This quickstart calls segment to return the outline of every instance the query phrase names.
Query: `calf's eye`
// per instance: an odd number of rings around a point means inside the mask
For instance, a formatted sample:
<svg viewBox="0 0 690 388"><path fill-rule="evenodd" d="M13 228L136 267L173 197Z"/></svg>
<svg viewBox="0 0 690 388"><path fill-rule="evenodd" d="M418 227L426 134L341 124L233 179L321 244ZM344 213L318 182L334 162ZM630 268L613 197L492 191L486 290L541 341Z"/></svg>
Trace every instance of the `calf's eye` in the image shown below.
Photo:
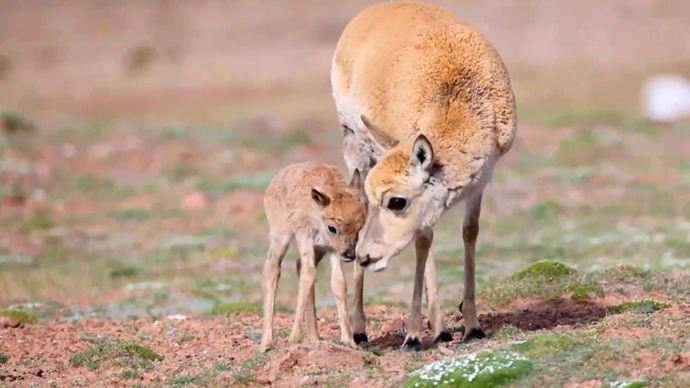
<svg viewBox="0 0 690 388"><path fill-rule="evenodd" d="M393 197L389 199L387 206L388 209L394 211L398 211L402 210L406 207L407 201L405 198L397 197Z"/></svg>
<svg viewBox="0 0 690 388"><path fill-rule="evenodd" d="M337 228L331 225L328 225L327 228L330 234L337 235L338 233L338 232Z"/></svg>

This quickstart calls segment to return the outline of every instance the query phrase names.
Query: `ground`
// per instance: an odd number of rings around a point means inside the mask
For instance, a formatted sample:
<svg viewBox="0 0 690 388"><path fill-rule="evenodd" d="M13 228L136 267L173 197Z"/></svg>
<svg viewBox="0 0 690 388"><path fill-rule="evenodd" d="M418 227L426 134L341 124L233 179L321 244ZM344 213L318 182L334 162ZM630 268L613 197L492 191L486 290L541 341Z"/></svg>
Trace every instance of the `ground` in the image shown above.
<svg viewBox="0 0 690 388"><path fill-rule="evenodd" d="M357 0L346 5L297 3L298 11L284 9L280 2L262 2L260 6L172 1L154 13L157 2L138 2L102 11L96 1L76 0L61 8L49 5L31 8L13 4L0 12L0 262L0 386L155 386L302 385L382 387L426 384L415 371L436 361L457 359L438 368L474 368L492 357L524 366L501 375L510 386L622 387L631 382L667 387L688 386L690 362L690 142L688 122L657 126L640 117L636 94L645 76L670 69L688 75L683 41L670 41L688 34L688 24L675 21L688 11L684 1L656 4L613 0L589 19L586 33L555 35L589 12L584 2L564 2L560 9L538 0L521 12L505 1L442 2L478 24L504 56L515 87L520 125L516 143L499 165L484 200L477 251L480 321L490 338L460 345L462 318L457 310L463 287L461 208L455 209L438 224L433 248L442 305L456 341L437 347L428 343L425 351L409 355L399 351L411 296L414 261L408 248L383 273L366 275L365 292L369 345L357 350L341 345L326 263L318 269L317 304L322 343L287 345L296 293L295 248L286 256L277 298L276 347L265 355L257 354L262 321L260 279L268 241L261 194L274 173L286 164L306 160L329 162L344 172L339 130L328 81L330 58L340 30L365 2ZM647 28L649 38L630 40L633 24ZM499 381L480 374L467 387ZM466 373L460 369L453 375L459 385ZM26 20L44 21L40 30Z"/></svg>

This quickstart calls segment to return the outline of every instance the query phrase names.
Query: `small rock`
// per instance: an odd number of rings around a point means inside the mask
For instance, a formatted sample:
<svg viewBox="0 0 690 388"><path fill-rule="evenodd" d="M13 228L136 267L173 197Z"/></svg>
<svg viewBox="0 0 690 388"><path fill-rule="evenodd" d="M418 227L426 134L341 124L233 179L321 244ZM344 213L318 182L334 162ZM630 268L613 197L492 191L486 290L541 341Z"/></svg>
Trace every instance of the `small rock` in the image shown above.
<svg viewBox="0 0 690 388"><path fill-rule="evenodd" d="M679 75L673 74L655 76L646 81L642 88L641 95L642 103L645 116L652 121L666 123L677 121L677 120L690 117L690 81Z"/></svg>
<svg viewBox="0 0 690 388"><path fill-rule="evenodd" d="M15 317L0 317L0 327L7 328L20 328L22 325L22 321L19 319Z"/></svg>
<svg viewBox="0 0 690 388"><path fill-rule="evenodd" d="M183 315L177 314L173 315L171 315L167 316L167 319L171 320L175 320L179 321L187 319L187 317Z"/></svg>
<svg viewBox="0 0 690 388"><path fill-rule="evenodd" d="M208 205L208 200L204 193L199 192L195 192L190 194L184 197L183 203L184 207L189 210L196 211L205 209Z"/></svg>
<svg viewBox="0 0 690 388"><path fill-rule="evenodd" d="M245 337L251 340L256 343L260 343L262 338L261 334L255 331L253 331L246 334Z"/></svg>
<svg viewBox="0 0 690 388"><path fill-rule="evenodd" d="M405 325L405 324L404 320L400 318L396 318L382 326L381 332L385 333L392 332L400 331L404 329Z"/></svg>
<svg viewBox="0 0 690 388"><path fill-rule="evenodd" d="M263 374L259 374L256 378L257 382L261 384L267 385L272 383L272 379L271 376L267 373L261 373Z"/></svg>
<svg viewBox="0 0 690 388"><path fill-rule="evenodd" d="M438 346L438 349L440 353L446 356L452 356L455 354L454 351L451 350L444 346Z"/></svg>

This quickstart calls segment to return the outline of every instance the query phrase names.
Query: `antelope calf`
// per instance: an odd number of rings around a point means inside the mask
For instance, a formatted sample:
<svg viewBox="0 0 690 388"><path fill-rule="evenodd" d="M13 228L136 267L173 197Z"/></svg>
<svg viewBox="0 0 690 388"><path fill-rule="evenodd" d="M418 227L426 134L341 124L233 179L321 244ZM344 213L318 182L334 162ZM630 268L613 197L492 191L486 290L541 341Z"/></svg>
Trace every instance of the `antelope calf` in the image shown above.
<svg viewBox="0 0 690 388"><path fill-rule="evenodd" d="M264 206L270 229L270 245L263 273L264 325L260 351L264 353L273 342L273 332L272 325L276 291L280 276L282 259L294 237L300 256L297 266L299 281L298 299L294 323L289 339L290 343L300 342L303 336L301 326L306 313L308 339L312 341L319 341L316 317L314 288L317 266L326 253L330 253L332 291L336 300L342 343L353 344L347 302L347 288L340 256L344 262L354 262L358 234L365 221L366 209L362 201L362 181L356 169L348 185L335 167L311 162L288 165L274 177L265 193Z"/></svg>
<svg viewBox="0 0 690 388"><path fill-rule="evenodd" d="M464 341L486 337L477 319L475 296L475 251L483 192L490 179L496 162L511 149L516 133L517 120L515 102L508 73L501 58L492 45L478 32L451 13L438 7L417 2L389 2L371 6L361 12L347 25L338 42L332 63L331 81L340 124L343 128L344 158L350 172L360 170L368 204L367 219L356 248L359 264L374 272L384 270L392 259L414 240L416 251L416 270L412 301L403 350L420 350L421 310L422 286L426 285L429 319L437 341L451 340L452 336L445 330L437 296L435 268L431 252L434 225L445 212L462 200L466 201L462 235L464 242L464 298L459 307L464 317ZM355 271L355 308L353 323L355 338L365 339L362 300L363 270Z"/></svg>

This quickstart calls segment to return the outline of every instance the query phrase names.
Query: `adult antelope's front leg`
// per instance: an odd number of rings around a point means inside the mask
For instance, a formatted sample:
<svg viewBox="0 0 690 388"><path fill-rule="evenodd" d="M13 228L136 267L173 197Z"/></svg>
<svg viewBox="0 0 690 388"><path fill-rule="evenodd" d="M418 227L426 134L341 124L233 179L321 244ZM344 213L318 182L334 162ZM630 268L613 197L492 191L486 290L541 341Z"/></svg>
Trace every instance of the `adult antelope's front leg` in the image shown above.
<svg viewBox="0 0 690 388"><path fill-rule="evenodd" d="M413 351L420 351L424 349L421 340L422 317L421 312L422 295L424 286L425 270L426 264L431 245L433 236L430 232L425 235L417 237L415 241L416 255L416 266L411 309L407 324L407 335L402 347L405 352Z"/></svg>
<svg viewBox="0 0 690 388"><path fill-rule="evenodd" d="M438 292L436 270L430 247L427 252L421 252L417 251L417 255L427 255L424 282L425 290L427 301L428 317L434 336L434 343L445 342L449 342L453 340L452 334L445 328L444 319L438 298ZM425 247L416 243L416 250Z"/></svg>
<svg viewBox="0 0 690 388"><path fill-rule="evenodd" d="M476 304L475 299L475 251L476 243L479 231L479 222L483 192L477 195L469 198L466 204L466 208L463 225L463 236L465 252L465 262L464 266L465 270L464 291L463 300L459 307L463 315L465 331L462 342L466 343L474 339L478 339L487 338L478 321Z"/></svg>
<svg viewBox="0 0 690 388"><path fill-rule="evenodd" d="M364 273L364 268L356 262L354 265L353 278L354 288L353 292L354 296L353 304L354 310L352 317L353 340L357 344L369 341L366 332L366 318L363 306L363 295Z"/></svg>

